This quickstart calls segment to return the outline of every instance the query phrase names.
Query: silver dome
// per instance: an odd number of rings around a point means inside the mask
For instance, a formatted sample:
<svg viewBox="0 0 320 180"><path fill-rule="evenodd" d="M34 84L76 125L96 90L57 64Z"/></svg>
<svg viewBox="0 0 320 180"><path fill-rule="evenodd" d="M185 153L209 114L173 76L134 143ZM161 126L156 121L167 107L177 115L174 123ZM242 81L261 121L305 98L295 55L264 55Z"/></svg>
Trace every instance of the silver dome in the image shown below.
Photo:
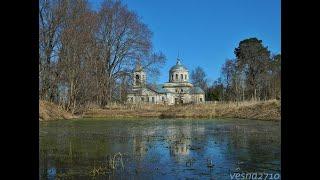
<svg viewBox="0 0 320 180"><path fill-rule="evenodd" d="M188 69L184 66L182 65L180 59L177 59L177 62L175 66L174 64L174 66L170 68L170 73L172 71L181 70L188 71Z"/></svg>

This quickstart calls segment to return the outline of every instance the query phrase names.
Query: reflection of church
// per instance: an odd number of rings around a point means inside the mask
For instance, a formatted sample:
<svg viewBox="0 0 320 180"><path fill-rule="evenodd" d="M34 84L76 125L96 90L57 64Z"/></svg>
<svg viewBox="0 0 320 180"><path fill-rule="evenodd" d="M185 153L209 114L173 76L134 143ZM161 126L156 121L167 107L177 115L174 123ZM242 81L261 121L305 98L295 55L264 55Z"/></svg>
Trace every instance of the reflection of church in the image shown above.
<svg viewBox="0 0 320 180"><path fill-rule="evenodd" d="M136 66L134 74L133 82L133 86L132 90L128 94L128 102L133 104L140 103L165 104L172 105L172 104L191 103L200 103L204 102L204 96L205 98L204 91L199 87L195 87L189 82L189 78L188 69L184 67L179 59L177 59L177 63L170 69L169 74L169 82L163 84L153 85L148 85L146 82L146 74L140 66Z"/></svg>

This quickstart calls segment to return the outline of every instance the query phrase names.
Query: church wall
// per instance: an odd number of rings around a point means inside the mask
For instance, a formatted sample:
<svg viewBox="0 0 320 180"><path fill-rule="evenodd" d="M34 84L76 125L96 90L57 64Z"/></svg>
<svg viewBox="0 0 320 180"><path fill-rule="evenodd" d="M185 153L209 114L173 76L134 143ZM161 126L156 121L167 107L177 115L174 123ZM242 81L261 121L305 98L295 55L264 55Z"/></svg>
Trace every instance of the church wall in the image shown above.
<svg viewBox="0 0 320 180"><path fill-rule="evenodd" d="M172 93L175 93L175 88L165 88L166 90Z"/></svg>
<svg viewBox="0 0 320 180"><path fill-rule="evenodd" d="M144 91L144 93L140 95L136 95L132 94L128 95L128 99L127 102L130 103L135 103L154 104L166 104L171 105L175 104L175 98L179 98L179 94L173 93L160 94L150 91L146 90L148 91ZM205 101L205 97L204 94L182 94L183 103L192 103L190 102L198 103L202 103ZM154 101L152 101L152 96L154 99ZM163 96L164 100L162 98Z"/></svg>
<svg viewBox="0 0 320 180"><path fill-rule="evenodd" d="M203 103L205 101L204 96L204 94L194 94L192 99L194 99L192 100L196 103Z"/></svg>
<svg viewBox="0 0 320 180"><path fill-rule="evenodd" d="M174 98L175 96L171 93L167 93L167 101L168 105L170 105L174 104Z"/></svg>
<svg viewBox="0 0 320 180"><path fill-rule="evenodd" d="M191 87L182 87L176 86L178 87L172 86L174 87L169 87L163 88L172 93L174 93L181 92L181 88L183 92L181 93L188 92L189 92L190 88Z"/></svg>
<svg viewBox="0 0 320 180"><path fill-rule="evenodd" d="M164 104L167 99L168 99L166 94L160 94L150 90L146 88L143 88L141 92L141 94L137 95L133 94L129 94L128 97L127 102L130 103L136 103L153 104Z"/></svg>
<svg viewBox="0 0 320 180"><path fill-rule="evenodd" d="M136 102L135 97L136 96L130 94L128 95L127 96L127 102L130 103L135 103Z"/></svg>
<svg viewBox="0 0 320 180"><path fill-rule="evenodd" d="M185 94L183 97L183 101L184 103L188 103L192 102L192 95L188 94Z"/></svg>

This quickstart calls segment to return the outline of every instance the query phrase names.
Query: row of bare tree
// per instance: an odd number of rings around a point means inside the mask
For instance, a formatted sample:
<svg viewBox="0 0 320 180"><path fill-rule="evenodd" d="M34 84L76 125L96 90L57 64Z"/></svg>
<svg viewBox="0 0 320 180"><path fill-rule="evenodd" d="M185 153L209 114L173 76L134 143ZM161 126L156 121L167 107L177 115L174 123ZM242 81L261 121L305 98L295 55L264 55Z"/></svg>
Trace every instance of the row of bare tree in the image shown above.
<svg viewBox="0 0 320 180"><path fill-rule="evenodd" d="M155 76L159 74L159 67L165 63L165 57L161 52L157 53L153 51L151 39L153 34L148 27L141 21L137 14L131 11L119 1L105 0L101 5L100 9L96 11L92 10L89 3L85 0L40 0L39 25L39 42L40 50L39 55L40 59L39 66L40 87L39 92L40 99L58 103L74 113L82 107L92 103L100 106L104 106L111 102L118 101L124 101L126 97L126 93L131 80L130 76L137 58L148 74Z"/></svg>

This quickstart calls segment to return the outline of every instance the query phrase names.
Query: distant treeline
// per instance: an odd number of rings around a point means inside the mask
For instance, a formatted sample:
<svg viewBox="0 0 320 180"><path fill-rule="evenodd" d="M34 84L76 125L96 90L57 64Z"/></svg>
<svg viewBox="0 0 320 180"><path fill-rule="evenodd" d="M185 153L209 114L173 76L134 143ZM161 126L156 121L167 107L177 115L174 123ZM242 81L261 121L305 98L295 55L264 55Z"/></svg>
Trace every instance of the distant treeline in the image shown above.
<svg viewBox="0 0 320 180"><path fill-rule="evenodd" d="M160 52L157 53L153 52L151 39L153 34L145 24L141 22L137 14L131 11L119 1L105 0L97 11L90 9L90 4L85 0L40 0L39 19L39 51L40 60L39 67L40 87L39 91L40 99L52 102L62 105L65 109L73 112L86 105L92 103L102 106L115 101L122 102L126 100L126 93L131 81L131 74L135 63L138 59L140 63L150 76L159 74L159 69L165 62L165 56Z"/></svg>
<svg viewBox="0 0 320 180"><path fill-rule="evenodd" d="M281 95L281 54L272 55L267 47L263 46L262 41L256 38L249 38L240 42L238 47L234 49L235 59L227 59L223 65L221 71L221 77L211 85L209 85L206 75L202 68L200 67L195 68L191 73L191 78L194 84L201 87L205 90L207 101L233 101L256 100L280 99Z"/></svg>

